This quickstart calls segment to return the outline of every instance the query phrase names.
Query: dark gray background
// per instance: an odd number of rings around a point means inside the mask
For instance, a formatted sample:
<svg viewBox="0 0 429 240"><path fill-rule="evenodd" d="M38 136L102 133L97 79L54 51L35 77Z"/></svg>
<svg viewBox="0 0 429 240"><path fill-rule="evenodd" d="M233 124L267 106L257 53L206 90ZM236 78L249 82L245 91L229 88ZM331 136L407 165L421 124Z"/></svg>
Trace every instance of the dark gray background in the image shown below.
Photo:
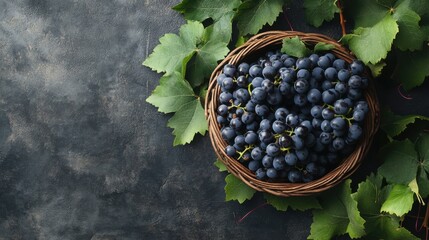
<svg viewBox="0 0 429 240"><path fill-rule="evenodd" d="M142 0L80 0L0 0L0 239L273 239L305 239L309 232L311 213L292 212L281 213L268 206L258 209L241 223L236 220L264 202L260 196L243 205L233 202L224 202L224 173L219 173L213 165L215 158L208 136L198 136L191 145L172 148L173 137L166 123L170 116L159 113L145 101L158 83L159 75L142 66L142 62L158 43L159 37L169 32L177 33L184 19L170 8L180 1ZM424 92L416 90L413 101L402 100L392 88L383 99L400 103L394 106L398 112L406 113L411 107L422 113L427 113L427 105L421 104ZM288 16L297 31L317 31L304 24L300 6L292 5ZM336 21L320 30L328 35L339 38L340 28ZM278 24L275 29L288 29L287 25ZM283 14L279 19L284 23Z"/></svg>

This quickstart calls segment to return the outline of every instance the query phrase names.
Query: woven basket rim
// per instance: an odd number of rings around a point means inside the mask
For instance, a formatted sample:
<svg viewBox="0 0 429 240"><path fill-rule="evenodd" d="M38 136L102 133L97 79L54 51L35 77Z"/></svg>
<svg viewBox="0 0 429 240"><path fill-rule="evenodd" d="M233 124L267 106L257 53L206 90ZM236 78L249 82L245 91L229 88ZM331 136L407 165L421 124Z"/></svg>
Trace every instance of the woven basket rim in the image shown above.
<svg viewBox="0 0 429 240"><path fill-rule="evenodd" d="M298 36L303 42L309 45L313 45L319 42L331 43L336 48L330 51L339 58L343 59L349 63L356 58L349 50L333 39L325 35L316 33L306 33L295 31L268 31L253 36L249 40L239 47L231 51L218 65L213 72L210 78L209 85L205 101L205 115L208 122L210 139L214 150L217 156L226 166L229 172L240 179L247 185L255 190L270 193L274 195L286 197L289 196L306 196L315 194L324 191L337 185L356 171L370 147L374 136L379 127L380 113L378 101L373 80L368 71L367 74L369 81L369 85L364 94L370 108L369 114L366 117L363 127L364 130L362 139L358 143L350 156L342 160L341 164L319 179L306 183L298 183L270 182L258 180L252 172L243 165L233 158L226 156L223 150L226 146L226 142L220 137L220 128L216 120L216 111L218 103L217 97L220 92L220 88L217 84L216 78L220 73L224 65L229 63L236 64L245 59L251 57L249 54L281 44L282 38Z"/></svg>

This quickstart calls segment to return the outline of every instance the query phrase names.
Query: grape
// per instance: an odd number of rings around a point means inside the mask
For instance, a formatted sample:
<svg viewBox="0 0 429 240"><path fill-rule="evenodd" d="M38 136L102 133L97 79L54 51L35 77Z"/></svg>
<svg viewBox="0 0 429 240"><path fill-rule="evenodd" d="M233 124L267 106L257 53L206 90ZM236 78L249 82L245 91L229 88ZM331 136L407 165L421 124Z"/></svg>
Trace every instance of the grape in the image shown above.
<svg viewBox="0 0 429 240"><path fill-rule="evenodd" d="M311 68L312 62L309 58L301 58L303 59L298 59L298 62L297 60L296 65L297 69L307 69Z"/></svg>
<svg viewBox="0 0 429 240"><path fill-rule="evenodd" d="M230 127L234 129L235 130L241 130L244 126L244 125L239 118L233 118L230 122Z"/></svg>
<svg viewBox="0 0 429 240"><path fill-rule="evenodd" d="M250 76L254 77L258 77L262 76L262 67L258 65L254 65L250 67L249 72Z"/></svg>
<svg viewBox="0 0 429 240"><path fill-rule="evenodd" d="M320 67L315 67L312 71L312 77L318 81L319 82L325 79L324 69Z"/></svg>
<svg viewBox="0 0 429 240"><path fill-rule="evenodd" d="M316 54L311 54L309 57L310 61L311 59L312 66L316 66L319 59L319 56Z"/></svg>
<svg viewBox="0 0 429 240"><path fill-rule="evenodd" d="M326 53L325 56L329 58L327 59L331 60L329 61L332 62L336 59L335 55L334 55L331 53Z"/></svg>
<svg viewBox="0 0 429 240"><path fill-rule="evenodd" d="M282 170L286 168L286 164L284 160L284 157L282 156L279 156L275 157L273 161L273 165L274 169L278 170Z"/></svg>
<svg viewBox="0 0 429 240"><path fill-rule="evenodd" d="M244 112L241 117L241 121L245 124L246 124L246 125L251 123L254 122L254 121L256 117L255 113L251 112Z"/></svg>
<svg viewBox="0 0 429 240"><path fill-rule="evenodd" d="M227 76L229 77L233 77L235 75L236 69L234 65L230 64L226 64L223 69L223 73Z"/></svg>
<svg viewBox="0 0 429 240"><path fill-rule="evenodd" d="M224 117L220 115L218 115L217 118L217 122L222 125L224 125L228 123L228 122L227 118Z"/></svg>
<svg viewBox="0 0 429 240"><path fill-rule="evenodd" d="M361 127L360 126L356 124L352 124L349 128L349 129L347 137L348 138L352 140L358 140L361 136L363 132Z"/></svg>
<svg viewBox="0 0 429 240"><path fill-rule="evenodd" d="M291 138L293 142L293 146L294 144L295 149L299 150L304 148L305 147L304 140L298 136L297 135L293 135Z"/></svg>
<svg viewBox="0 0 429 240"><path fill-rule="evenodd" d="M251 155L252 159L257 160L262 160L262 159L264 156L264 154L262 150L260 149L262 148L256 147L253 150L252 148Z"/></svg>
<svg viewBox="0 0 429 240"><path fill-rule="evenodd" d="M219 102L222 104L228 104L233 97L233 95L229 92L222 92L219 96Z"/></svg>
<svg viewBox="0 0 429 240"><path fill-rule="evenodd" d="M255 112L258 116L263 117L268 115L270 111L268 107L269 106L263 105L259 105L259 104L255 106Z"/></svg>
<svg viewBox="0 0 429 240"><path fill-rule="evenodd" d="M294 88L297 93L304 93L308 91L309 89L309 84L307 80L302 78L297 79L294 84Z"/></svg>
<svg viewBox="0 0 429 240"><path fill-rule="evenodd" d="M256 170L255 174L257 179L262 180L264 180L265 179L267 175L266 176L266 171L264 169L260 168Z"/></svg>
<svg viewBox="0 0 429 240"><path fill-rule="evenodd" d="M268 79L274 79L275 74L276 76L276 71L275 67L271 66L267 66L263 68L262 73L263 76Z"/></svg>
<svg viewBox="0 0 429 240"><path fill-rule="evenodd" d="M330 120L334 118L335 114L334 110L333 110L329 108L326 108L322 110L322 118L326 120Z"/></svg>
<svg viewBox="0 0 429 240"><path fill-rule="evenodd" d="M354 60L350 65L351 73L354 75L359 75L363 73L364 71L364 63L363 65L362 61L358 60Z"/></svg>
<svg viewBox="0 0 429 240"><path fill-rule="evenodd" d="M255 132L251 131L247 131L244 136L245 138L245 142L250 145L255 144L258 142L258 136Z"/></svg>
<svg viewBox="0 0 429 240"><path fill-rule="evenodd" d="M276 133L283 133L286 129L286 124L282 121L277 120L275 121L274 122L272 126L272 130Z"/></svg>
<svg viewBox="0 0 429 240"><path fill-rule="evenodd" d="M283 68L283 62L277 59L273 61L272 60L272 65L275 69L277 72L282 66Z"/></svg>
<svg viewBox="0 0 429 240"><path fill-rule="evenodd" d="M296 127L294 131L295 135L299 136L300 137L304 138L308 135L309 131L308 128L307 128L303 126L300 126Z"/></svg>
<svg viewBox="0 0 429 240"><path fill-rule="evenodd" d="M267 155L273 157L274 157L280 154L280 146L279 148L278 144L274 143L270 143L267 147L266 152Z"/></svg>
<svg viewBox="0 0 429 240"><path fill-rule="evenodd" d="M365 115L364 111L357 109L355 109L353 113L353 120L358 121L356 122L360 122L364 120Z"/></svg>
<svg viewBox="0 0 429 240"><path fill-rule="evenodd" d="M335 150L341 150L345 147L345 143L346 144L344 139L340 137L336 137L332 142L332 145Z"/></svg>
<svg viewBox="0 0 429 240"><path fill-rule="evenodd" d="M332 67L329 67L324 71L325 77L327 80L332 81L336 79L337 75L337 71L336 69Z"/></svg>
<svg viewBox="0 0 429 240"><path fill-rule="evenodd" d="M262 103L267 95L263 88L259 87L257 87L252 90L251 97L252 101L256 102L257 103Z"/></svg>
<svg viewBox="0 0 429 240"><path fill-rule="evenodd" d="M221 132L222 138L227 141L231 141L235 138L236 134L235 130L233 128L229 127L226 127L221 130Z"/></svg>
<svg viewBox="0 0 429 240"><path fill-rule="evenodd" d="M302 162L306 160L307 160L309 153L308 149L306 148L305 148L301 150L296 150L295 153L299 161L300 160Z"/></svg>
<svg viewBox="0 0 429 240"><path fill-rule="evenodd" d="M222 87L227 90L229 91L233 89L234 85L233 79L230 77L225 77L222 82Z"/></svg>
<svg viewBox="0 0 429 240"><path fill-rule="evenodd" d="M297 94L295 95L294 96L294 102L296 106L301 106L301 107L307 104L308 100L307 101L307 96L304 94Z"/></svg>
<svg viewBox="0 0 429 240"><path fill-rule="evenodd" d="M265 168L269 168L273 166L273 162L274 158L270 156L266 155L262 158L261 164L262 162L262 164Z"/></svg>
<svg viewBox="0 0 429 240"><path fill-rule="evenodd" d="M258 127L258 122L256 121L254 121L246 125L246 130L251 131L257 131L259 126Z"/></svg>
<svg viewBox="0 0 429 240"><path fill-rule="evenodd" d="M254 112L255 110L255 108L256 104L255 104L251 101L249 101L247 102L245 107L248 112Z"/></svg>
<svg viewBox="0 0 429 240"><path fill-rule="evenodd" d="M322 120L321 126L322 127L320 127L323 132L325 132L329 133L333 131L332 127L330 125L330 121L328 120L324 120L323 122Z"/></svg>
<svg viewBox="0 0 429 240"><path fill-rule="evenodd" d="M237 135L234 140L234 144L238 145L239 146L244 146L246 144L245 139L246 138L242 135Z"/></svg>
<svg viewBox="0 0 429 240"><path fill-rule="evenodd" d="M322 93L322 101L327 104L331 104L334 103L337 98L337 93L334 89L330 89L325 91Z"/></svg>
<svg viewBox="0 0 429 240"><path fill-rule="evenodd" d="M369 111L369 107L367 102L363 101L359 101L359 103L358 101L355 108L358 110L362 110L365 114L366 113Z"/></svg>
<svg viewBox="0 0 429 240"><path fill-rule="evenodd" d="M347 67L347 66L346 62L342 59L338 59L334 60L332 65L333 65L334 68L338 71L342 69L348 68Z"/></svg>
<svg viewBox="0 0 429 240"><path fill-rule="evenodd" d="M274 139L274 137L272 133L270 132L272 131L266 130L262 130L261 132L260 130L258 137L259 135L259 139L262 143L263 142L267 144L271 143Z"/></svg>
<svg viewBox="0 0 429 240"><path fill-rule="evenodd" d="M319 139L321 143L326 145L330 143L331 143L332 139L332 135L331 134L326 132L322 132L319 137Z"/></svg>
<svg viewBox="0 0 429 240"><path fill-rule="evenodd" d="M225 77L228 77L223 73L219 75L218 74L217 81L218 85L221 86L223 85L223 81Z"/></svg>
<svg viewBox="0 0 429 240"><path fill-rule="evenodd" d="M288 114L285 120L286 124L291 127L294 127L298 125L299 123L299 119L298 115L291 113L292 114Z"/></svg>
<svg viewBox="0 0 429 240"><path fill-rule="evenodd" d="M347 93L348 89L348 88L346 84L342 82L339 82L335 84L335 90L341 94L343 94Z"/></svg>
<svg viewBox="0 0 429 240"><path fill-rule="evenodd" d="M312 107L311 110L311 116L313 116L315 118L321 118L322 116L322 110L323 110L322 106L318 105L316 105Z"/></svg>
<svg viewBox="0 0 429 240"><path fill-rule="evenodd" d="M289 181L293 183L301 182L302 178L302 174L299 170L293 169L290 172L289 170L288 179Z"/></svg>
<svg viewBox="0 0 429 240"><path fill-rule="evenodd" d="M243 104L249 101L250 97L248 90L243 88L241 88L236 91L236 99L240 101L239 102Z"/></svg>
<svg viewBox="0 0 429 240"><path fill-rule="evenodd" d="M249 170L254 172L258 170L261 166L261 165L260 161L254 160L250 161L249 160L248 166Z"/></svg>
<svg viewBox="0 0 429 240"><path fill-rule="evenodd" d="M349 106L348 105L344 100L340 99L341 100L337 100L334 104L334 111L336 114L343 115L347 114L349 110Z"/></svg>
<svg viewBox="0 0 429 240"><path fill-rule="evenodd" d="M297 163L298 159L296 155L294 154L296 153L291 152L289 153L287 153L284 158L285 163L290 166L294 166Z"/></svg>
<svg viewBox="0 0 429 240"><path fill-rule="evenodd" d="M219 106L217 110L217 113L222 116L227 116L228 114L228 106L223 104Z"/></svg>
<svg viewBox="0 0 429 240"><path fill-rule="evenodd" d="M307 100L311 103L315 104L321 101L322 96L321 92L317 89L312 89L308 92L307 96Z"/></svg>
<svg viewBox="0 0 429 240"><path fill-rule="evenodd" d="M253 78L251 83L254 88L261 87L261 85L264 80L262 77L257 77Z"/></svg>
<svg viewBox="0 0 429 240"><path fill-rule="evenodd" d="M332 120L330 126L331 124L332 129L337 130L342 130L346 128L346 122L343 118L339 117L337 117Z"/></svg>
<svg viewBox="0 0 429 240"><path fill-rule="evenodd" d="M349 87L354 89L358 89L362 87L362 81L361 77L356 75L352 75L349 80L348 83L348 85Z"/></svg>
<svg viewBox="0 0 429 240"><path fill-rule="evenodd" d="M268 168L266 172L266 174L269 178L273 179L277 178L278 174L277 175L277 170L273 168Z"/></svg>
<svg viewBox="0 0 429 240"><path fill-rule="evenodd" d="M290 96L292 88L290 84L286 82L281 82L279 86L279 90L281 94L286 96Z"/></svg>
<svg viewBox="0 0 429 240"><path fill-rule="evenodd" d="M228 155L226 156L233 157L236 155L236 150L233 146L229 145L225 148L225 153Z"/></svg>
<svg viewBox="0 0 429 240"><path fill-rule="evenodd" d="M271 80L267 79L266 79L262 81L261 85L262 89L268 93L272 92L274 89L274 84Z"/></svg>
<svg viewBox="0 0 429 240"><path fill-rule="evenodd" d="M248 81L246 77L244 76L239 76L236 80L236 81L238 87L246 88L247 86Z"/></svg>
<svg viewBox="0 0 429 240"><path fill-rule="evenodd" d="M276 120L283 121L285 121L287 116L289 113L288 109L284 108L278 108L275 112L275 116Z"/></svg>
<svg viewBox="0 0 429 240"><path fill-rule="evenodd" d="M322 82L321 87L323 91L329 90L334 87L334 83L328 80L326 80Z"/></svg>
<svg viewBox="0 0 429 240"><path fill-rule="evenodd" d="M348 70L344 69L342 69L338 70L338 72L337 77L339 81L343 82L347 82L350 77L350 72Z"/></svg>
<svg viewBox="0 0 429 240"><path fill-rule="evenodd" d="M291 146L293 142L291 137L288 135L281 135L278 140L278 145L282 148L287 148Z"/></svg>
<svg viewBox="0 0 429 240"><path fill-rule="evenodd" d="M322 121L322 120L317 118L313 118L312 121L312 125L314 129L320 129Z"/></svg>
<svg viewBox="0 0 429 240"><path fill-rule="evenodd" d="M241 75L245 75L249 73L250 66L249 65L249 64L244 62L244 63L239 64L238 68L237 69L239 74Z"/></svg>
<svg viewBox="0 0 429 240"><path fill-rule="evenodd" d="M271 129L271 121L267 119L263 119L263 121L262 119L259 125L259 129L262 130L267 130Z"/></svg>
<svg viewBox="0 0 429 240"><path fill-rule="evenodd" d="M294 58L290 58L290 57L286 59L285 59L284 63L283 63L285 67L293 67L296 61Z"/></svg>
<svg viewBox="0 0 429 240"><path fill-rule="evenodd" d="M331 66L331 62L329 58L325 56L321 56L320 58L319 56L319 59L317 63L317 65L323 69L326 69Z"/></svg>
<svg viewBox="0 0 429 240"><path fill-rule="evenodd" d="M299 78L307 80L310 79L311 75L309 71L306 69L300 69L297 73L297 79L301 79Z"/></svg>

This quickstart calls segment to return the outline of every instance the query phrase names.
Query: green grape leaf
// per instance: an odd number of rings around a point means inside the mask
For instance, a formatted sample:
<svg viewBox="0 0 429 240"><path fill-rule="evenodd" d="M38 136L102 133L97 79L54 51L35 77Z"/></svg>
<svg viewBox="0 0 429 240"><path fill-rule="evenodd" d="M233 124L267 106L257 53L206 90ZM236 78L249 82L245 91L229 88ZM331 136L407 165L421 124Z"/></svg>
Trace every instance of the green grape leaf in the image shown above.
<svg viewBox="0 0 429 240"><path fill-rule="evenodd" d="M179 72L173 72L172 74L163 76L160 80L160 85L153 91L152 95L148 97L146 101L157 107L159 112L167 113L176 112L168 122L167 126L173 128L173 134L176 136L173 143L174 146L184 144L191 142L197 132L204 135L208 128L207 123L205 119L204 110L200 102L199 97L195 95L192 88Z"/></svg>
<svg viewBox="0 0 429 240"><path fill-rule="evenodd" d="M184 14L185 19L190 20L194 20L202 22L207 19L211 18L215 21L220 19L225 16L226 16L231 20L236 10L240 4L242 0L231 0L227 1L221 0L184 0L177 5L173 7L173 9L183 14Z"/></svg>
<svg viewBox="0 0 429 240"><path fill-rule="evenodd" d="M265 192L264 197L268 203L273 206L276 210L281 211L287 211L288 208L292 208L294 210L304 211L312 209L320 209L321 207L319 203L315 197L281 197L266 193Z"/></svg>
<svg viewBox="0 0 429 240"><path fill-rule="evenodd" d="M416 141L416 150L418 153L419 158L418 159L420 162L420 167L429 173L429 134L422 134Z"/></svg>
<svg viewBox="0 0 429 240"><path fill-rule="evenodd" d="M429 68L426 66L429 66L429 47L427 46L420 51L408 52L410 51L403 52L399 52L397 57L398 61L392 77L396 80L402 83L403 87L407 90L409 90L422 84L427 76L429 76Z"/></svg>
<svg viewBox="0 0 429 240"><path fill-rule="evenodd" d="M202 24L197 22L190 21L186 24L181 26L179 31L179 35L168 33L159 39L160 44L155 47L153 51L143 63L146 66L159 73L164 72L170 74L175 71L182 71L183 67L187 62L183 59L189 60L195 52L196 46L204 31L204 28Z"/></svg>
<svg viewBox="0 0 429 240"><path fill-rule="evenodd" d="M322 209L313 211L313 221L311 228L309 239L319 240L330 239L335 236L348 233L351 238L358 238L365 235L364 225L365 221L361 216L357 207L357 202L352 198L350 184L352 180L348 179L341 185L327 192L321 197L320 202Z"/></svg>
<svg viewBox="0 0 429 240"><path fill-rule="evenodd" d="M318 42L320 43L317 43L314 47L313 51L315 52L319 52L328 51L335 49L335 46L331 44L322 42Z"/></svg>
<svg viewBox="0 0 429 240"><path fill-rule="evenodd" d="M228 18L228 16L224 16L217 21L210 25L206 28L203 36L204 42L207 42L211 40L225 43L229 43L231 39L232 33L232 22L231 18Z"/></svg>
<svg viewBox="0 0 429 240"><path fill-rule="evenodd" d="M226 183L225 189L226 197L226 201L235 200L237 200L240 204L247 200L250 200L253 196L256 191L248 186L242 181L233 175L232 174L228 174L225 179Z"/></svg>
<svg viewBox="0 0 429 240"><path fill-rule="evenodd" d="M375 0L361 0L359 1L341 1L344 5L345 16L347 16L353 19L355 24L355 28L362 27L372 27L384 18L389 12L389 8L394 6L390 5L381 4Z"/></svg>
<svg viewBox="0 0 429 240"><path fill-rule="evenodd" d="M186 104L178 111L174 114L172 118L168 121L167 126L173 128L173 133L175 137L173 144L174 146L179 145L183 145L191 142L193 139L196 133L201 133L199 134L204 135L208 128L208 126L205 117L204 110L198 97L193 101Z"/></svg>
<svg viewBox="0 0 429 240"><path fill-rule="evenodd" d="M307 20L307 22L316 27L320 27L324 21L331 21L334 17L335 13L339 13L339 9L336 4L337 0L304 0L305 15Z"/></svg>
<svg viewBox="0 0 429 240"><path fill-rule="evenodd" d="M311 52L311 50L307 48L304 42L302 42L298 36L290 38L288 37L283 39L282 44L281 52L285 53L292 56L300 58L309 55Z"/></svg>
<svg viewBox="0 0 429 240"><path fill-rule="evenodd" d="M169 75L165 75L160 79L160 83L146 100L149 103L157 107L159 112L168 113L179 111L182 107L196 100L196 97L192 88L186 80L182 76L179 72L174 72Z"/></svg>
<svg viewBox="0 0 429 240"><path fill-rule="evenodd" d="M417 14L421 16L429 14L429 1L425 0L413 0L409 2L410 9L411 9L417 13Z"/></svg>
<svg viewBox="0 0 429 240"><path fill-rule="evenodd" d="M383 163L378 170L381 175L385 177L388 182L402 184L406 185L410 183L416 176L419 164L418 155L415 149L414 144L409 140L407 139L403 141L394 141L388 144L381 149L379 155L382 159Z"/></svg>
<svg viewBox="0 0 429 240"><path fill-rule="evenodd" d="M382 187L383 178L379 175L370 174L364 182L359 183L357 192L352 194L353 198L357 201L359 210L366 221L365 226L366 236L362 237L369 240L376 239L403 240L404 239L416 240L420 239L413 235L406 229L400 226L400 218L388 214L380 213L381 206L385 201L390 192L391 188L389 187Z"/></svg>
<svg viewBox="0 0 429 240"><path fill-rule="evenodd" d="M282 10L283 5L285 1L283 0L247 0L242 3L239 7L235 19L237 21L237 25L240 32L240 35L244 36L250 34L255 34L266 24L272 25Z"/></svg>
<svg viewBox="0 0 429 240"><path fill-rule="evenodd" d="M398 25L395 20L391 15L386 15L383 19L373 26L371 27L363 28L361 27L356 29L351 37L348 42L350 48L356 56L360 59L365 63L370 63L375 64L386 57L391 48L394 39L399 30Z"/></svg>
<svg viewBox="0 0 429 240"><path fill-rule="evenodd" d="M424 34L421 30L419 24L421 18L417 13L410 9L409 5L411 0L403 0L396 6L394 11L393 18L395 18L398 24L399 31L394 42L394 45L403 51L409 50L412 51L421 49L423 45L425 38Z"/></svg>
<svg viewBox="0 0 429 240"><path fill-rule="evenodd" d="M226 47L226 43L222 42L214 41L211 40L206 43L194 54L193 59L189 63L186 70L187 74L187 78L193 87L199 86L203 83L205 78L209 76L217 65L218 60L222 59L230 50Z"/></svg>
<svg viewBox="0 0 429 240"><path fill-rule="evenodd" d="M385 63L387 62L381 61L375 64L368 63L367 65L370 69L373 77L378 77L381 73L384 67L388 64Z"/></svg>
<svg viewBox="0 0 429 240"><path fill-rule="evenodd" d="M409 212L412 208L414 201L414 194L410 187L404 185L396 184L395 184L387 197L387 198L381 207L380 212L386 212L392 214L394 214L400 217Z"/></svg>
<svg viewBox="0 0 429 240"><path fill-rule="evenodd" d="M429 118L427 117L422 116L418 115L406 115L404 116L396 115L388 109L384 109L382 112L381 117L380 128L391 138L396 136L403 132L407 127L410 124L414 123L416 119L425 120L429 120Z"/></svg>
<svg viewBox="0 0 429 240"><path fill-rule="evenodd" d="M218 36L212 40L209 36L214 36L207 33L201 23L193 21L188 21L187 24L180 26L179 35L171 34L167 34L160 38L160 43L143 63L146 66L158 72L166 72L168 75L175 71L181 72L183 76L188 75L188 80L193 87L200 86L203 82L205 77L209 76L217 64L217 61L222 59L227 54L229 50L226 42L219 41Z"/></svg>
<svg viewBox="0 0 429 240"><path fill-rule="evenodd" d="M226 165L221 161L219 159L215 159L217 160L214 162L214 165L218 168L220 172L227 171Z"/></svg>

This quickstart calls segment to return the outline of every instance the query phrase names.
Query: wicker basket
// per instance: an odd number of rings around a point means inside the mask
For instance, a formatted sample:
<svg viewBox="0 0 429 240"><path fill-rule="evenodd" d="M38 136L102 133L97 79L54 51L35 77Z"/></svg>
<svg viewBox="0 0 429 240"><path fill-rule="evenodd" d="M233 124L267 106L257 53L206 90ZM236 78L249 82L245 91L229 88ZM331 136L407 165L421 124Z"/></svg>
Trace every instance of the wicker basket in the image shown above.
<svg viewBox="0 0 429 240"><path fill-rule="evenodd" d="M221 91L217 83L216 78L221 72L224 65L229 63L236 64L245 60L254 59L261 51L265 51L274 47L280 47L282 40L286 37L293 37L297 36L308 45L314 45L319 42L329 43L335 46L335 49L331 50L333 54L349 63L355 58L347 49L343 47L336 41L326 36L319 34L297 32L295 31L271 31L256 35L247 41L246 43L232 51L217 67L213 72L211 76L205 103L205 112L208 122L210 138L215 151L218 157L226 166L230 173L236 176L253 189L279 196L306 196L315 194L331 188L341 182L352 174L359 166L363 158L368 151L379 125L379 110L378 101L373 83L371 80L369 86L365 91L365 98L368 103L370 110L366 117L363 128L363 136L357 145L353 153L343 160L341 164L321 178L307 183L280 183L263 181L256 179L255 174L251 172L248 168L235 159L227 156L224 151L227 144L222 138L219 125L216 120L216 110L219 104L218 97Z"/></svg>

